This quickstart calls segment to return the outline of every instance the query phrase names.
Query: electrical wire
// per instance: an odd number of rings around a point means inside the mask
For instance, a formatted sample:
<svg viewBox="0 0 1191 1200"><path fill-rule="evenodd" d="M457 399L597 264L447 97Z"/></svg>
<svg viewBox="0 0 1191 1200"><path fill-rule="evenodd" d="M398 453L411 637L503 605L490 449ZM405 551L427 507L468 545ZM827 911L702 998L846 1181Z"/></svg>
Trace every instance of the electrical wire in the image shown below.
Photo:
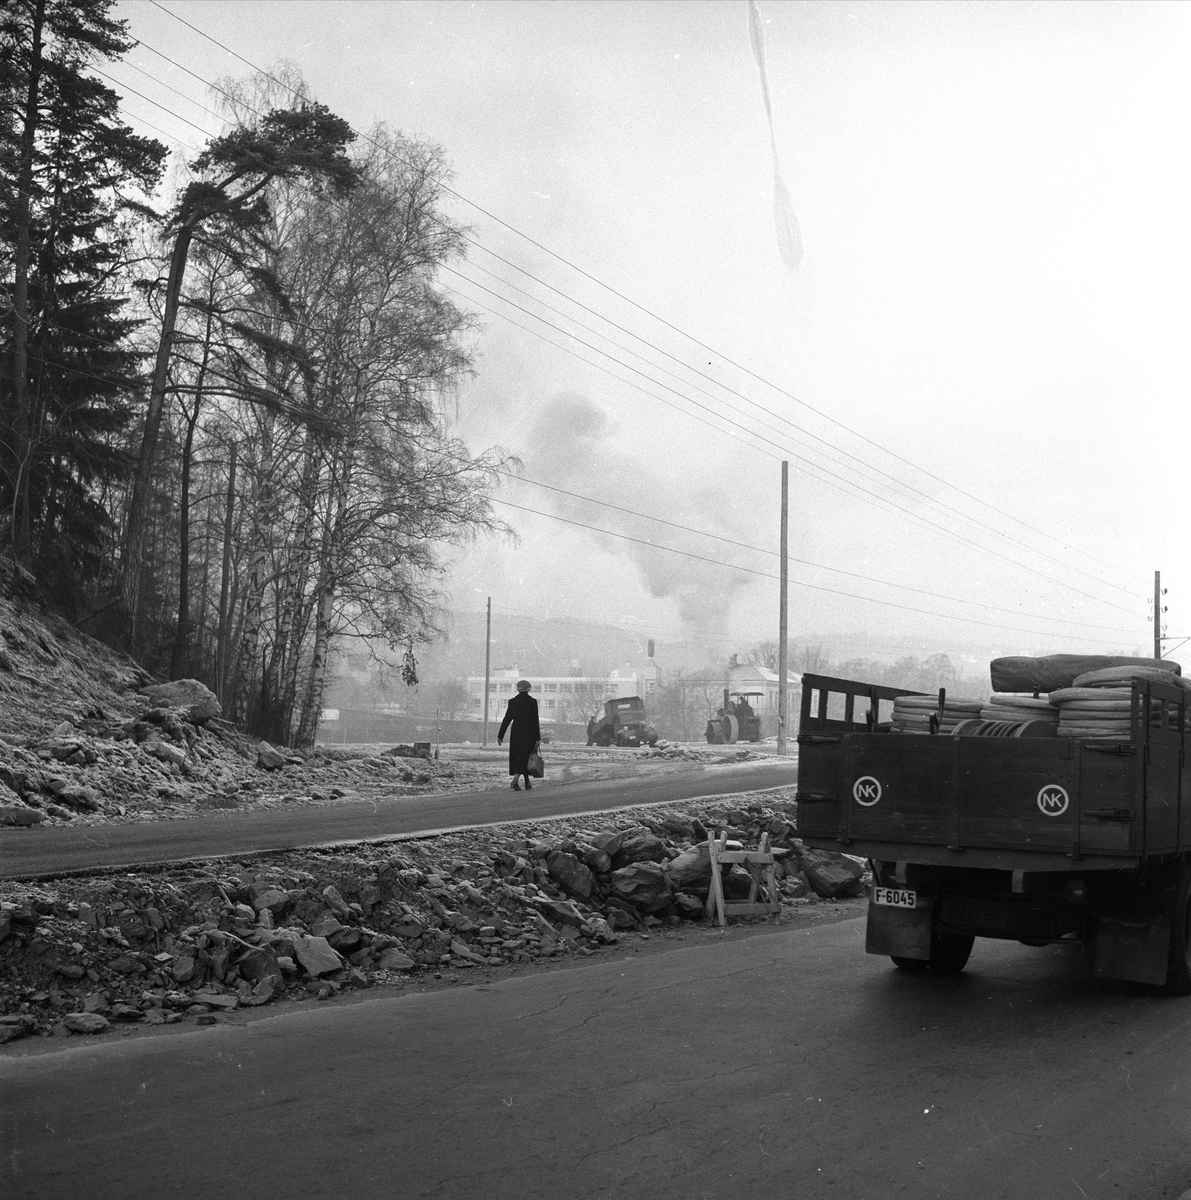
<svg viewBox="0 0 1191 1200"><path fill-rule="evenodd" d="M965 490L888 448L782 388L706 344L598 278L475 202L444 182L441 185L446 192L452 195L577 273L671 330L761 383L783 395L797 404L909 467L920 472L953 491L994 512L1067 549L1114 571L1119 571L1120 568L1065 542L1051 534L1032 525ZM276 83L297 96L294 90L247 58L166 7L157 0L149 0L153 5L197 34L235 57L253 70ZM534 276L523 268L502 258L486 247L468 238L468 241L506 263L514 269L539 283L565 296L562 292ZM787 419L747 397L735 392L751 404L779 420L792 425ZM1102 586L1111 587L1128 595L1133 595L1129 590L1095 576L1089 576ZM1021 543L1000 531L993 529L994 533L1020 545ZM609 321L603 315L587 309L602 320ZM725 386L708 376L703 376L718 386ZM374 140L363 135L365 140L377 145ZM1078 568L1071 568L1081 574L1089 575ZM608 322L627 333L621 326ZM629 334L645 342L636 334ZM968 519L975 520L963 514L958 514ZM573 298L567 297L574 303L579 304ZM684 364L690 370L696 370Z"/></svg>
<svg viewBox="0 0 1191 1200"><path fill-rule="evenodd" d="M657 549L715 566L779 582L780 576L767 572L727 562L662 544L620 533L502 499L494 497L492 502L610 537ZM865 596L825 586L790 580L789 585L937 618L982 626L1008 632L1044 637L1054 636L1052 633L1003 625L974 618L957 616ZM1100 645L1118 645L1105 639L1096 639Z"/></svg>
<svg viewBox="0 0 1191 1200"><path fill-rule="evenodd" d="M787 555L789 562L933 598L982 608L1015 616L1020 616L1096 629L1121 632L1117 627L1013 609L966 599L870 576ZM693 535L713 539L734 547L780 559L781 552L741 542L735 539L705 531L567 490L507 471L497 470L496 474L572 498L666 526Z"/></svg>
<svg viewBox="0 0 1191 1200"><path fill-rule="evenodd" d="M988 548L979 546L976 544L969 541L955 534L954 531L946 529L945 527L936 525L932 522L925 523L948 536L954 537L980 551L986 553L991 553L1020 568L1031 571L1050 582L1062 586L1070 588L1071 585L1066 584L1062 581L1046 575L1041 572L1036 571L1025 564L1019 563L1002 555L997 554L997 552L993 551ZM702 408L706 411L711 411L705 408L707 406L700 405L698 401L694 401L689 397L675 391L675 389L669 387L665 384L642 372L628 364L616 359L606 351L605 351L598 347L585 342L581 339L573 339L580 342L580 344L585 346L596 353L604 355L606 357L612 358L618 365L642 375L642 377L646 379L655 386L662 387L678 396L683 399L688 403L694 404L698 407ZM574 334L570 334L565 330L561 329L550 322L546 321L535 313L533 313L519 305L517 305L513 302L487 288L476 280L460 272L456 271L449 267L446 269L451 270L458 277L465 280L473 286L477 287L507 304L509 304L531 318L541 321L565 335L573 338ZM122 83L111 76L101 71L96 72L118 86L125 87L130 91L139 96L151 104L153 104L173 116L177 119L181 120L190 125L205 136L211 136L202 127L182 116L166 106L157 101L152 100L152 99L136 89L132 88L127 85ZM894 480L894 482L904 486L910 486L908 485L903 485L903 481L898 480L896 477L890 476L886 472L882 472L877 468L873 468L870 464L866 463L862 460L856 458L856 456L850 454L846 451L841 451L867 468L877 470L879 473L884 474L889 478ZM143 71L141 68L137 67L136 69L147 77L164 86L178 95L180 96L184 95L168 85L163 83L163 81L159 80L148 72ZM491 272L484 272L496 279L499 279L506 286L510 287L528 297L528 293L524 293L521 289L518 289L513 285L507 281L502 279L498 276L494 276ZM1075 622L1060 618L1056 618L1064 623L1073 624L1086 625L1090 627L1101 628L1112 628L1107 626L1097 626L1087 622ZM637 338L642 341L647 345L661 353L666 354L666 352L661 350L644 339L639 338L638 335L632 334L631 331L623 330L630 335L629 336ZM761 440L770 441L762 435L756 433L756 431L738 425L737 427L742 429L752 436L761 438ZM1098 597L1090 596L1088 593L1082 592L1077 589L1071 588L1071 590L1075 591L1079 594L1084 596L1089 599L1098 600L1103 603L1110 603L1110 602L1102 600ZM912 519L918 520L917 514L910 513L908 510L902 509L896 505L891 506L896 508L905 515L910 517ZM633 354L637 357L642 359L642 361L648 361L634 351L626 347L618 346L617 348L627 353ZM890 504L887 498L878 496L874 493L867 493L875 499L885 504ZM758 405L753 401L752 401L746 396L740 396L743 399L764 411L768 412L769 410L765 409L764 406ZM997 606L983 605L978 606L988 608L998 611L1003 611L1013 613L1014 610L1004 609L998 609ZM843 480L842 477L836 476L834 477L854 488L858 486L851 480ZM919 589L906 588L905 590L916 591L920 592L920 594L931 595L935 595L935 593L926 592ZM807 460L799 460L806 462L808 466L811 466L820 470L823 470L816 464L811 463ZM665 371L665 368L660 367L658 364L651 362L649 365L659 370ZM860 575L856 575L856 573L846 572L840 572L844 574L853 575L858 578L870 578ZM550 308L553 311L564 317L565 319L574 320L574 318L565 317L565 315L559 312L559 310ZM782 420L786 424L791 425L792 428L800 428L795 426L784 418L779 417L778 419ZM1006 536L991 527L985 526L985 527L990 529L992 532L1001 536ZM598 334L595 330L588 330L597 336L603 337L607 340L611 341L611 339L607 339L605 335ZM194 74L194 72L190 72L188 68L181 68L187 71L187 73L193 75L197 78L201 79L201 77ZM602 502L593 500L592 498L585 497L583 498L595 503L604 503ZM958 513L955 514L966 519L969 519L966 514ZM608 320L598 313L594 313L602 320ZM207 109L202 105L200 103L199 107L204 109L204 111L211 112L211 110ZM545 303L535 298L529 297L535 300L536 303L544 304ZM674 378L678 378L671 372L666 371L665 373L669 374ZM904 585L889 584L889 586L899 587L903 587ZM587 362L591 365L597 365L595 364L590 364L590 360L582 359L581 361ZM886 581L874 580L869 581L881 583ZM884 449L874 442L872 444L876 446L880 449ZM1025 546L1025 548L1033 552L1032 547ZM697 534L701 531L689 530L689 531ZM516 264L510 264L508 264L519 270L521 268L516 268ZM688 386L694 386L685 381L680 381L685 383ZM712 380L712 382L717 383L718 387L723 385L718 385L718 381ZM1103 583L1104 581L1096 579L1096 582ZM509 260L501 259L501 261L507 262ZM823 569L834 570L833 568L825 568ZM154 50L153 52L160 54L160 52ZM168 58L168 56L160 55L164 58ZM823 439L816 438L816 440L823 441ZM672 358L675 356L667 355L668 357ZM772 426L765 426L768 428L772 429ZM946 597L940 597L946 599L953 599ZM703 392L706 396L710 393ZM827 474L835 474L831 472L827 472ZM858 489L862 491L866 491L866 489ZM647 517L644 519L656 519ZM705 535L714 537L717 535ZM1129 611L1122 608L1121 611ZM163 11L170 12L166 9L163 9ZM946 483L945 479L940 481ZM157 128L151 125L150 125L151 128ZM685 367L687 364L680 364ZM1020 543L1017 543L1024 546L1024 543ZM174 60L169 59L169 61L174 62ZM537 277L529 276L533 279ZM67 368L63 367L63 369L70 369L72 368ZM700 372L695 372L698 374L703 374ZM711 377L703 376L707 379ZM733 409L733 411L740 411L736 409ZM760 449L757 447L752 447L755 449ZM1113 605L1113 607L1121 607L1119 606ZM182 23L189 24L187 21ZM617 328L622 328L624 327L617 326ZM157 7L162 7L161 5L157 5ZM486 250L486 247L480 247ZM840 426L846 429L846 426ZM810 436L814 437L815 435L811 434ZM978 523L983 525L982 521ZM199 104L196 100L194 103ZM551 289L553 290L558 291L558 289ZM818 565L816 564L807 564L810 565ZM803 585L806 586L814 586L812 585ZM248 60L242 60L243 61L248 62ZM492 218L498 220L500 218ZM559 261L567 261L561 259ZM38 360L43 362L46 360ZM677 411L685 411L680 409ZM831 443L823 443L829 445ZM919 489L911 489L915 491ZM922 495L926 493L918 493ZM613 508L617 506L609 506ZM640 516L644 514L636 514ZM1015 541L1017 539L1009 539ZM152 50L152 47L147 47ZM500 255L495 257L500 258ZM478 269L483 270L483 267ZM243 57L238 55L237 55L237 57ZM514 230L514 232L520 232L515 230ZM545 305L549 308L551 306ZM693 368L686 368L693 370ZM654 399L659 398L655 396ZM776 444L771 442L770 442L770 444ZM797 458L800 456L793 456ZM170 15L176 15L171 13ZM250 62L248 65L252 65ZM188 98L187 96L182 98ZM550 284L545 286L551 286ZM564 295L564 293L558 293ZM572 298L568 297L566 298L570 299ZM648 311L647 309L642 311ZM589 328L588 326L583 328ZM676 358L675 361L679 361ZM92 378L98 378L97 376ZM703 389L697 389L701 391ZM650 392L645 394L651 394ZM803 403L800 400L799 403ZM687 415L693 415L688 413ZM770 415L776 415L775 413ZM825 415L824 413L819 415ZM774 432L778 432L775 429ZM870 440L869 438L864 440ZM908 465L914 465L913 463ZM147 124L151 123L145 122ZM235 53L230 51L228 52ZM460 198L467 199L462 197ZM181 64L174 64L177 65Z"/></svg>
<svg viewBox="0 0 1191 1200"><path fill-rule="evenodd" d="M782 453L801 463L810 470L820 472L849 486L881 505L891 508L919 524L932 529L981 553L994 557L1092 601L1129 613L1129 609L1105 598L1093 595L991 548L972 541L962 535L897 504L888 498L872 492L851 480L847 480L817 463L793 452L776 442L755 431L745 429L753 436L766 442ZM598 347L562 330L545 319L474 281L468 280L475 286L530 317L570 337L588 349L612 359L620 365L702 410L713 414L712 409L690 398L632 366L621 362ZM445 285L446 290L463 295ZM473 298L464 296L472 303L476 303Z"/></svg>

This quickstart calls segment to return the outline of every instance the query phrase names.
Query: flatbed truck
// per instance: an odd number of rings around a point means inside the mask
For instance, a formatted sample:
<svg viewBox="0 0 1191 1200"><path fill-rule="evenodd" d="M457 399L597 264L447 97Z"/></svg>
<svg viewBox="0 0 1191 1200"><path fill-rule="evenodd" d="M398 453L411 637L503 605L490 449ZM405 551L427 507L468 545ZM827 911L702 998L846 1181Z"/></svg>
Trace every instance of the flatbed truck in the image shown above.
<svg viewBox="0 0 1191 1200"><path fill-rule="evenodd" d="M869 859L873 877L867 917L866 951L890 957L901 970L963 971L977 937L1008 939L1034 946L1073 942L1084 945L1095 976L1155 985L1179 995L1191 994L1191 764L1188 760L1188 693L1181 685L1133 679L1128 737L986 737L895 733L887 716L896 697L923 693L808 673L802 678L797 801L797 835L808 845Z"/></svg>

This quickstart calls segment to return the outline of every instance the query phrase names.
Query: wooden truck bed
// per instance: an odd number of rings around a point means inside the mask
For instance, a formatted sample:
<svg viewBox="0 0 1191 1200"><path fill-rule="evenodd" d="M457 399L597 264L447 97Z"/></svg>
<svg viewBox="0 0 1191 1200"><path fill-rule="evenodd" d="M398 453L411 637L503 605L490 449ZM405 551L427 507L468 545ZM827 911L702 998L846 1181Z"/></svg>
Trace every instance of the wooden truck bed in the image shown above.
<svg viewBox="0 0 1191 1200"><path fill-rule="evenodd" d="M810 674L804 676L799 740L798 835L810 844L873 859L1010 870L1086 870L1132 868L1147 860L1191 850L1191 780L1188 776L1186 691L1149 681L1135 681L1129 738L995 738L891 733L884 717L893 698L909 691Z"/></svg>

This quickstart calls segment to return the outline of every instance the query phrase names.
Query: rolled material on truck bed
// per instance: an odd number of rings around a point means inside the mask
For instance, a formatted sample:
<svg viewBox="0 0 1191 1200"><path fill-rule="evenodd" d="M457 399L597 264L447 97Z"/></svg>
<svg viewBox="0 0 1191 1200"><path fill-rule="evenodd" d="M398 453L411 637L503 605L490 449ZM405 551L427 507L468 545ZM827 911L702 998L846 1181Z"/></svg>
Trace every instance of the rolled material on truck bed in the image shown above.
<svg viewBox="0 0 1191 1200"><path fill-rule="evenodd" d="M1006 657L992 660L990 667L992 690L996 692L1010 692L1045 693L1072 686L1076 678L1089 672L1119 667L1140 666L1163 669L1181 675L1181 665L1172 661L1120 656L1086 655L1053 655L1042 657Z"/></svg>

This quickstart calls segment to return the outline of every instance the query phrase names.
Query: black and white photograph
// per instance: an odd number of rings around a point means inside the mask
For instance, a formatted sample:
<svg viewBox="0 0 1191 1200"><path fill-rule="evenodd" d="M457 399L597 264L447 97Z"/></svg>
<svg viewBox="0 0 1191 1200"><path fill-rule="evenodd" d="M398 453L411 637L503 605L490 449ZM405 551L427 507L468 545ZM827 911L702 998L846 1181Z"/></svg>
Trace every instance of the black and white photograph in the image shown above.
<svg viewBox="0 0 1191 1200"><path fill-rule="evenodd" d="M1180 485L1191 446L1191 3L1170 0L2 0L0 41L0 1194L7 1200L216 1200L262 1187L298 1200L710 1200L740 1194L820 1200L1191 1200L1191 563L1191 502Z"/></svg>

